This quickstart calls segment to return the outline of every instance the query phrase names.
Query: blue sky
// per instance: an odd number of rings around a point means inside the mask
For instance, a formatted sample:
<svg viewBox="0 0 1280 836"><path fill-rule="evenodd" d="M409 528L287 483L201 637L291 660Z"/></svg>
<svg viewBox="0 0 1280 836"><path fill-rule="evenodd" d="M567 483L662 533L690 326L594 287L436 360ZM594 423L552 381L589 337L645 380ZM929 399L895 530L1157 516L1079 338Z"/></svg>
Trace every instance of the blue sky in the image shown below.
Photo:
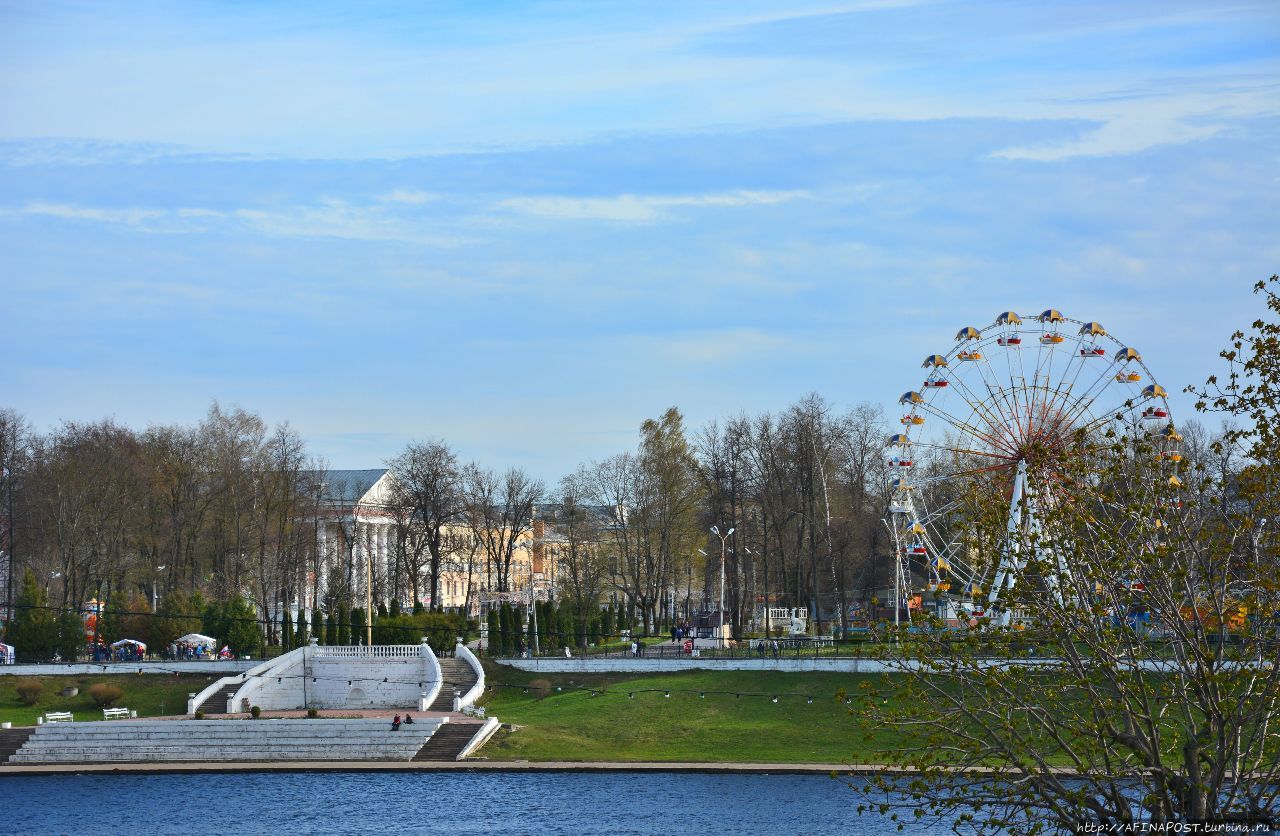
<svg viewBox="0 0 1280 836"><path fill-rule="evenodd" d="M376 466L413 438L442 437L490 466L523 465L547 479L633 445L639 422L675 403L695 427L718 415L779 409L812 390L839 404L886 403L918 382L921 357L946 348L960 325L989 323L1000 310L1057 307L1139 346L1158 379L1172 391L1211 374L1228 335L1258 313L1249 285L1280 269L1280 12L1274 3L653 2L633 3L0 3L0 280L7 309L0 399L42 427L111 415L131 425L197 421L213 398L291 422L334 467Z"/></svg>

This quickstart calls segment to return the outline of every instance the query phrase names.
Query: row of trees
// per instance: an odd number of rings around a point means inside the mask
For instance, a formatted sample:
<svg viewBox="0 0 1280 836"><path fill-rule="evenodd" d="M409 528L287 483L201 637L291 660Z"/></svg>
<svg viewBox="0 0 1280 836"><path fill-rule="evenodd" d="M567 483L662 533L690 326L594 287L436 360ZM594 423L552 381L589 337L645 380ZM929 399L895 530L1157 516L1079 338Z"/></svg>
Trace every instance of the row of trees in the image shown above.
<svg viewBox="0 0 1280 836"><path fill-rule="evenodd" d="M459 466L451 448L441 440L413 445L390 463L406 527L420 526L425 575L434 579L442 571L494 579L493 592L512 590L511 559L518 541L540 520L555 537L557 597L582 623L607 600L624 602L645 630L690 617L719 594L721 550L725 557L726 611L736 634L744 632L758 602L802 607L841 619L882 580L887 543L879 521L886 503L885 426L879 409L865 404L843 414L814 394L778 415L740 416L690 434L677 408L642 423L638 449L580 466L550 491L515 469L502 477ZM459 521L468 521L469 543L450 541ZM723 543L709 532L713 525L727 534Z"/></svg>
<svg viewBox="0 0 1280 836"><path fill-rule="evenodd" d="M14 603L15 615L6 635L22 659L41 660L57 656L66 660L77 658L89 643L107 646L123 638L143 642L151 654L164 654L179 637L192 633L205 634L238 655L262 654L268 646L285 651L305 646L313 636L324 645L364 644L371 630L373 644L415 644L425 635L436 648L451 648L456 637L468 635L468 622L460 615L427 612L421 605L403 613L398 602L378 605L371 622L362 607L332 606L328 612L298 608L295 615L283 610L277 619L261 617L245 598L230 598L225 601L206 601L200 591L190 595L178 590L164 597L155 613L147 610L147 602L138 595L104 607L100 618L90 621L78 608L53 605L31 571L24 572Z"/></svg>
<svg viewBox="0 0 1280 836"><path fill-rule="evenodd" d="M881 520L888 498L884 419L879 409L867 404L841 412L813 394L780 413L731 417L690 433L676 408L642 424L637 449L580 466L551 489L519 468L498 472L462 462L443 440L412 444L387 463L393 475L389 510L397 521L388 577L375 579L375 597L441 605L441 577L462 578L469 604L482 591L510 595L528 579L513 577L517 549L537 533L556 564L553 596L583 624L606 602L616 601L635 615L638 629L653 632L718 600L723 550L727 618L736 636L743 634L760 603L807 607L824 633L831 618L843 627L852 609L869 601L887 582L891 544ZM270 431L258 416L214 404L196 427L153 427L140 433L108 422L64 425L42 436L11 410L0 410L0 451L13 497L12 534L16 568L30 567L53 606L74 607L93 596L125 612L145 612L159 599L169 608L196 594L208 601L249 600L257 613L289 611L324 574L316 553L316 527L326 508L322 490L325 470L287 424ZM1235 466L1231 453L1195 423L1183 427L1187 460L1206 470L1228 472ZM329 575L323 610L349 613L353 595L341 571ZM279 645L289 627L264 622L263 641ZM929 468L927 452L917 466Z"/></svg>
<svg viewBox="0 0 1280 836"><path fill-rule="evenodd" d="M198 426L157 426L138 432L109 421L64 424L48 433L38 433L14 410L0 410L0 452L11 502L5 543L14 570L30 569L45 597L59 607L77 608L91 598L110 601L122 612L148 612L158 599L197 594L216 602L248 600L258 612L274 611L296 598L312 566L318 497L309 475L320 468L308 457L303 442L286 423L270 431L260 417L239 409L225 410L215 403Z"/></svg>

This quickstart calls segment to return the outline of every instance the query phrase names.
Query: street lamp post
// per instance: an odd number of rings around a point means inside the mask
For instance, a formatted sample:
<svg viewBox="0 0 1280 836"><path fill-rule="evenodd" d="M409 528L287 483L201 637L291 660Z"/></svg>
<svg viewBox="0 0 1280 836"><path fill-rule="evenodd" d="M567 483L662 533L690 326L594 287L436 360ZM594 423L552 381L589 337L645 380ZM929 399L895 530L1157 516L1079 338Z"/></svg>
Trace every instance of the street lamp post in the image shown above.
<svg viewBox="0 0 1280 836"><path fill-rule="evenodd" d="M3 474L6 483L7 495L7 534L6 541L7 561L6 600L5 624L6 628L13 617L13 575L14 557L13 506L12 471L7 467L3 467Z"/></svg>
<svg viewBox="0 0 1280 836"><path fill-rule="evenodd" d="M373 555L367 543L363 549L366 568L366 611L365 615L366 627L366 646L371 648L373 644L372 639L372 623L373 619L372 596L372 565Z"/></svg>
<svg viewBox="0 0 1280 836"><path fill-rule="evenodd" d="M540 649L538 634L536 608L536 595L534 583L534 571L532 553L530 553L529 570L529 593L530 597L529 612L531 628L531 655L535 658L539 655Z"/></svg>
<svg viewBox="0 0 1280 836"><path fill-rule="evenodd" d="M158 587L159 577L158 574L153 580L153 615L158 611ZM162 572L166 569L166 565L163 565L155 567L157 573Z"/></svg>
<svg viewBox="0 0 1280 836"><path fill-rule="evenodd" d="M725 568L727 544L727 540L736 530L732 527L722 536L717 526L713 525L710 529L711 533L720 538L722 543L719 606L719 646L724 647L726 643L724 633L724 599L726 572Z"/></svg>

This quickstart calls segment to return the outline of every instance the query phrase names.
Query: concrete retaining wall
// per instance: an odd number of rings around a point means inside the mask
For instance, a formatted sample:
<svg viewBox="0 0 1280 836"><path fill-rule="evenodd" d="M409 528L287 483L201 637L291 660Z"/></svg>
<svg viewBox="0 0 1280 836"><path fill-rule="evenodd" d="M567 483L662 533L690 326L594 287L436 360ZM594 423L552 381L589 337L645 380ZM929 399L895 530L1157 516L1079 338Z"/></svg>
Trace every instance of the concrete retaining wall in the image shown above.
<svg viewBox="0 0 1280 836"><path fill-rule="evenodd" d="M873 673L894 672L894 667L878 660L856 659L720 659L642 659L623 657L611 657L602 659L572 658L500 659L495 661L521 670L554 673L598 673L613 672L652 673L691 670L747 670L793 672L828 672Z"/></svg>
<svg viewBox="0 0 1280 836"><path fill-rule="evenodd" d="M689 658L681 659L649 659L625 657L596 659L588 658L500 659L494 661L522 670L555 673L595 673L614 672L647 673L693 670L750 670L796 672L896 673L927 667L916 661L885 662L880 660L848 658L716 659ZM1007 668L1018 667L1044 669L1062 669L1065 663L1059 659L1037 657L980 660L978 664L987 667ZM1156 672L1170 672L1176 670L1176 663L1156 660L1141 660L1131 667Z"/></svg>

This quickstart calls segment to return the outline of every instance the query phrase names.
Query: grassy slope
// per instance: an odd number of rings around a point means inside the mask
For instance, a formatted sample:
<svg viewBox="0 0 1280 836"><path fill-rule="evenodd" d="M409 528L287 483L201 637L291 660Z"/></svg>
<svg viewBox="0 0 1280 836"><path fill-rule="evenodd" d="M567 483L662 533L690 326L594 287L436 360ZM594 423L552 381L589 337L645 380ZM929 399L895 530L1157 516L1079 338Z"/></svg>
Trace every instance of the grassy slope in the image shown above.
<svg viewBox="0 0 1280 836"><path fill-rule="evenodd" d="M15 692L18 682L29 677L0 676L0 721L9 721L16 725L35 725L37 717L47 711L72 711L77 720L102 720L102 711L87 694L92 684L105 683L118 686L124 691L124 697L115 705L136 710L139 717L185 714L187 695L201 690L218 677L211 675L194 675L124 674L95 676L47 676L35 677L45 685L40 700L33 706L24 706ZM58 692L68 686L79 687L80 694L74 697L61 697Z"/></svg>
<svg viewBox="0 0 1280 836"><path fill-rule="evenodd" d="M855 694L860 682L874 677L845 674L736 671L692 671L660 675L556 676L492 667L489 682L522 685L539 677L563 688L541 699L516 687L499 687L488 693L483 703L492 715L523 727L488 744L482 754L491 759L610 761L797 762L837 762L875 760L875 751L890 744L888 736L866 726L835 695L841 687ZM602 689L594 699L581 687ZM661 689L671 689L671 697L664 697ZM715 691L742 692L742 697ZM773 694L780 695L778 704L770 701Z"/></svg>

